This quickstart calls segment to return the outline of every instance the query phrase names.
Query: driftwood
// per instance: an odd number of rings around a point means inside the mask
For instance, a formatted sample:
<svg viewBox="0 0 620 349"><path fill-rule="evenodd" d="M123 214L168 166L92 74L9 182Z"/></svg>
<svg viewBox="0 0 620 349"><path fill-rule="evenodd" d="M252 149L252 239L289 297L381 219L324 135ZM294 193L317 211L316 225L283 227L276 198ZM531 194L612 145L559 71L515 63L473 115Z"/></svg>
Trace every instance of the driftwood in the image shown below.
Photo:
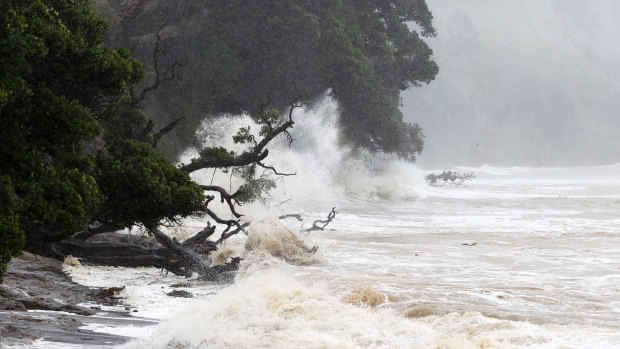
<svg viewBox="0 0 620 349"><path fill-rule="evenodd" d="M294 218L298 220L299 221L303 221L300 214L285 214L287 215L282 215L278 217L279 219Z"/></svg>
<svg viewBox="0 0 620 349"><path fill-rule="evenodd" d="M334 206L328 215L326 220L315 220L310 228L304 230L304 232L308 233L312 231L318 230L323 231L326 227L335 217L337 213L336 209Z"/></svg>
<svg viewBox="0 0 620 349"><path fill-rule="evenodd" d="M172 297L189 298L193 298L193 296L190 292L183 290L173 290L173 291L166 293L166 295Z"/></svg>
<svg viewBox="0 0 620 349"><path fill-rule="evenodd" d="M455 171L443 171L442 173L438 174L431 173L424 178L429 185L438 187L447 185L456 186L462 185L465 182L475 178L475 173L471 172L460 173Z"/></svg>
<svg viewBox="0 0 620 349"><path fill-rule="evenodd" d="M302 232L308 233L312 231L320 230L321 231L326 228L328 224L332 222L338 212L334 206L328 214L327 219L323 220L318 219L314 221L312 226L307 229L303 229ZM286 214L278 217L279 219L294 218L299 221L304 221L300 214Z"/></svg>

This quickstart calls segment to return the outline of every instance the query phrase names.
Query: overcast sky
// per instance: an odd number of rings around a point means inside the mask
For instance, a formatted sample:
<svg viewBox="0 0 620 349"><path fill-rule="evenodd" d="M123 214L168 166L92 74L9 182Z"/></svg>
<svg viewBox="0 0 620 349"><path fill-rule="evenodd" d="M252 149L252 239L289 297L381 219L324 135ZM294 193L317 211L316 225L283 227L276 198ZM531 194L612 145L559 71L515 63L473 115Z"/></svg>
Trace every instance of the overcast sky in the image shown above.
<svg viewBox="0 0 620 349"><path fill-rule="evenodd" d="M440 70L438 78L429 85L402 93L406 120L418 122L424 129L427 136L425 153L420 157L420 163L427 166L483 165L507 165L556 166L620 163L620 20L620 0L426 0L434 16L438 37L428 40L434 51Z"/></svg>

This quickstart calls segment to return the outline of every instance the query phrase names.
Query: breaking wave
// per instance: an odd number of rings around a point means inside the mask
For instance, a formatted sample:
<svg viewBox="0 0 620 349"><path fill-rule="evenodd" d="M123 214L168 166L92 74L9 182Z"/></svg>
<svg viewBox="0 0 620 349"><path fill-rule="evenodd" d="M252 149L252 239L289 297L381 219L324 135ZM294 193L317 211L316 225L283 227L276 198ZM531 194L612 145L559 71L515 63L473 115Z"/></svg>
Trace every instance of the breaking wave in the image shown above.
<svg viewBox="0 0 620 349"><path fill-rule="evenodd" d="M241 210L252 224L249 236L229 239L220 254L212 256L214 262L222 263L232 256L244 257L235 284L217 290L217 294L200 297L155 329L150 338L128 343L129 348L505 348L615 348L620 340L616 327L596 326L590 322L549 324L548 317L534 323L513 320L534 319L542 303L514 301L493 315L489 310L509 301L499 297L489 297L477 283L483 273L492 291L508 292L493 280L503 280L530 285L540 281L532 266L523 274L521 253L528 253L527 261L540 260L549 268L557 263L553 254L547 257L546 242L554 246L558 243L537 231L567 231L566 220L549 221L543 214L536 232L529 223L542 210L565 210L557 193L564 189L563 195L594 195L595 191L609 191L607 186L620 169L620 165L601 167L602 183L592 182L582 194L580 170L481 167L456 169L460 171L474 171L479 177L479 186L472 188L429 188L424 181L425 172L413 165L384 155L350 151L338 141L338 105L333 99L326 98L310 108L296 111L292 145L280 138L271 147L267 163L282 172L296 172L297 176L278 178L278 188L270 193L269 204L256 203L243 206ZM307 237L276 217L282 213L298 213L306 219L343 202L352 210L337 218L338 231L314 233ZM202 146L221 145L236 149L230 137L240 127L249 125L257 129L248 115L215 119L204 124L198 136ZM240 180L220 171L199 171L193 177L203 183L223 183L232 191L240 184ZM532 234L545 243L535 251L521 252L524 239ZM377 198L382 208L392 208L388 213L375 213ZM180 160L187 162L197 151L189 149ZM602 225L600 232L616 232ZM462 243L475 238L476 246ZM613 198L607 200L611 206L619 204ZM514 213L530 214L527 220ZM546 278L550 273L545 269L539 273ZM509 234L503 234L503 226L510 227ZM540 205L528 212L532 202ZM564 290L564 283L554 285ZM319 253L312 253L316 244Z"/></svg>
<svg viewBox="0 0 620 349"><path fill-rule="evenodd" d="M412 200L421 196L419 189L424 185L424 172L412 164L384 154L372 154L362 151L355 154L345 146L341 145L338 123L338 103L330 97L326 97L314 105L294 112L295 125L291 132L294 140L290 145L285 137L276 138L268 147L270 154L266 161L270 165L274 165L280 172L295 173L297 175L278 179L278 189L272 194L271 203L308 201L329 206L331 202L343 196L351 196L364 199ZM256 132L259 128L249 115L225 115L217 118L206 120L201 126L197 134L197 139L201 146L213 146L220 145L232 150L241 151L244 147L233 143L231 136L241 127L250 126L251 132ZM194 174L194 178L203 183L226 183L233 190L242 183L228 174L217 171L201 170ZM186 151L179 159L186 164L193 157L197 156L197 149L193 148Z"/></svg>
<svg viewBox="0 0 620 349"><path fill-rule="evenodd" d="M154 330L151 338L130 343L127 347L135 349L152 348L369 348L506 348L520 347L557 348L569 344L587 343L589 334L604 335L613 340L613 334L585 326L540 326L522 322L489 318L475 312L432 315L433 311L428 309L420 309L408 312L404 316L389 309L375 309L371 307L386 300L385 295L370 289L355 289L351 294L361 296L340 300L321 285L308 285L282 273L270 271L243 278L211 299L198 301L175 315L169 322L162 323ZM568 341L556 340L562 336Z"/></svg>

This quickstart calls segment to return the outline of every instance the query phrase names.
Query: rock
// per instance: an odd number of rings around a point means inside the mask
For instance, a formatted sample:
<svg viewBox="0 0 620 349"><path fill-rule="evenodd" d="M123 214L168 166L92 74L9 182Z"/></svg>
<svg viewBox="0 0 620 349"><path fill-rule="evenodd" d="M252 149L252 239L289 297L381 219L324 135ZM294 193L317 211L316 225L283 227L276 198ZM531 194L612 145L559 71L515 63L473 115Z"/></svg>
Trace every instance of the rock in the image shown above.
<svg viewBox="0 0 620 349"><path fill-rule="evenodd" d="M186 291L182 290L174 290L165 294L169 295L167 296L174 297L189 298L193 298L193 295L190 293Z"/></svg>
<svg viewBox="0 0 620 349"><path fill-rule="evenodd" d="M80 303L97 300L88 296L89 293L113 298L114 293L123 289L119 288L104 289L92 289L74 282L62 270L62 263L56 260L25 253L22 257L12 259L5 274L3 283L0 287L0 348L5 344L12 345L29 346L35 339L44 338L48 342L63 343L75 345L87 344L109 347L127 342L130 338L112 334L99 333L79 328L86 324L93 323L111 326L144 326L155 325L154 321L133 318L121 319L117 316L108 318L104 316L92 317L100 307L89 308L77 305ZM46 310L46 312L32 312L27 310Z"/></svg>
<svg viewBox="0 0 620 349"><path fill-rule="evenodd" d="M8 299L4 299L0 298L0 310L8 310L21 311L25 311L27 310L23 303L20 302L15 300Z"/></svg>
<svg viewBox="0 0 620 349"><path fill-rule="evenodd" d="M27 253L20 257L12 259L8 266L3 283L0 287L0 310L15 310L19 311L32 310L43 310L64 311L81 315L94 315L95 311L76 304L89 300L87 293L94 291L87 287L73 282L62 270L62 263L56 260Z"/></svg>

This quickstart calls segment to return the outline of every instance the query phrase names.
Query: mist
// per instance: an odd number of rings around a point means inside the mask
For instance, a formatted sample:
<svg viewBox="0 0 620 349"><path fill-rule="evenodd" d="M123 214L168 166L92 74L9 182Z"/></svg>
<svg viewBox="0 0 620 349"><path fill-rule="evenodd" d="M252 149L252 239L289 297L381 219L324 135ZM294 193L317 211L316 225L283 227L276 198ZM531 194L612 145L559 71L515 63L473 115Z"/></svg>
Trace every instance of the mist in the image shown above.
<svg viewBox="0 0 620 349"><path fill-rule="evenodd" d="M426 135L424 151L418 162L427 167L464 165L477 166L484 164L508 166L564 166L610 164L620 162L620 47L617 43L620 25L616 19L620 16L620 2L609 0L507 0L483 1L429 0L428 4L434 16L437 36L428 40L440 69L439 76L430 84L404 91L402 109L406 120L420 123Z"/></svg>

